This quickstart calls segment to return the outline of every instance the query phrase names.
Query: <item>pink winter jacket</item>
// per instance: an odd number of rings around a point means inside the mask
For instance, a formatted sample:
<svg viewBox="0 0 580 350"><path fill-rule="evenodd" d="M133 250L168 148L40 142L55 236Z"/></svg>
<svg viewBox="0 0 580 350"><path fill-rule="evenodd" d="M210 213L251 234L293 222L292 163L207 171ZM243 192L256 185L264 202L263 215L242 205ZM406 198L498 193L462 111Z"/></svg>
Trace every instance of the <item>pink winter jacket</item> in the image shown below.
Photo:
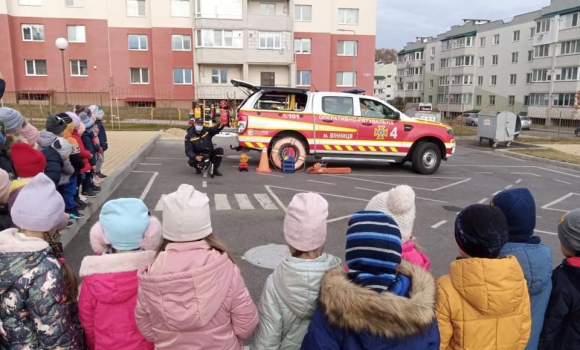
<svg viewBox="0 0 580 350"><path fill-rule="evenodd" d="M181 350L210 349L243 350L242 339L248 338L253 332L259 321L258 311L250 296L238 267L224 254L210 248L205 241L183 243L170 243L150 267L139 273L139 291L135 314L138 327L145 338L154 342L157 350Z"/></svg>
<svg viewBox="0 0 580 350"><path fill-rule="evenodd" d="M137 272L151 263L155 257L155 251L144 251L128 253L88 256L83 259L80 270L80 274L83 279L79 299L79 317L85 331L88 348L92 350L112 350L116 349L153 350L154 344L145 340L138 330L135 320L134 311L136 303L138 289Z"/></svg>
<svg viewBox="0 0 580 350"><path fill-rule="evenodd" d="M430 272L430 259L423 253L418 250L415 245L414 241L408 241L402 244L402 258L412 263L420 266L426 270Z"/></svg>

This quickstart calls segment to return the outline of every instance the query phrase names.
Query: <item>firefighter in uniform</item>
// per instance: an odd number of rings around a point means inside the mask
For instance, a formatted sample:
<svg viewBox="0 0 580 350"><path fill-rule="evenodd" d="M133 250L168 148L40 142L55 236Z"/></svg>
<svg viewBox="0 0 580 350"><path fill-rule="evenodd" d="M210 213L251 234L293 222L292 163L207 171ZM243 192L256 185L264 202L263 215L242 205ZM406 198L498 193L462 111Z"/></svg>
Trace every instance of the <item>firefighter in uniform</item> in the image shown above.
<svg viewBox="0 0 580 350"><path fill-rule="evenodd" d="M201 174L201 168L200 163L203 159L202 155L203 151L208 149L210 150L214 149L212 137L219 133L225 126L225 124L221 124L210 128L204 126L203 118L196 118L193 126L189 128L188 132L185 138L185 153L189 159L188 164L196 169L196 174ZM214 152L215 156L213 160L214 166L214 174L217 176L223 176L219 170L224 152L223 148L219 147Z"/></svg>

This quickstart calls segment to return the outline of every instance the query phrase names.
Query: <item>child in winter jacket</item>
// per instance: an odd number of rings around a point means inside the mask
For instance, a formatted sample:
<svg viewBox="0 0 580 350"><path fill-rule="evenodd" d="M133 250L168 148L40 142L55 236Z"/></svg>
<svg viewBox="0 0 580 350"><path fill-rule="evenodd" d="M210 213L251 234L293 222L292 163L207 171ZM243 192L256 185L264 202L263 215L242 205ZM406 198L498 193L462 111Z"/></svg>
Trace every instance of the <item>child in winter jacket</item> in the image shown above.
<svg viewBox="0 0 580 350"><path fill-rule="evenodd" d="M139 287L138 298L135 313L138 328L146 339L155 343L156 350L203 349L243 349L242 339L248 338L254 330L259 320L258 312L246 287L240 271L224 244L212 232L209 201L207 196L195 190L192 185L181 184L177 191L166 196L162 199L163 211L163 240L154 263L138 274Z"/></svg>
<svg viewBox="0 0 580 350"><path fill-rule="evenodd" d="M16 142L25 140L18 138L22 130L24 119L20 112L14 109L6 107L0 107L0 123L2 123L2 133L4 137L4 145L0 151L0 167L9 173L13 179L16 177L12 164L11 149L12 145Z"/></svg>
<svg viewBox="0 0 580 350"><path fill-rule="evenodd" d="M40 136L38 140L38 145L40 146L40 150L45 157L46 161L44 172L55 184L55 186L58 186L60 179L64 163L60 155L55 148L52 147L52 144L56 141L58 136L53 133L43 129L40 133Z"/></svg>
<svg viewBox="0 0 580 350"><path fill-rule="evenodd" d="M96 152L94 144L94 135L93 130L94 122L86 112L81 112L79 116L84 127L81 129L85 131L79 132L84 149L90 152L90 156L88 160L90 165L89 170L85 174L85 176L82 182L83 195L88 196L92 193L98 193L101 188L93 184L93 179L94 171L96 164Z"/></svg>
<svg viewBox="0 0 580 350"><path fill-rule="evenodd" d="M531 307L532 325L530 337L525 350L537 350L539 339L543 324L545 311L548 303L552 287L551 279L552 271L552 252L550 247L541 243L540 237L533 235L536 221L536 210L534 198L528 188L516 188L500 192L491 200L491 205L498 207L503 212L508 224L509 233L507 242L500 252L500 257L515 256L523 271L527 284Z"/></svg>
<svg viewBox="0 0 580 350"><path fill-rule="evenodd" d="M529 339L531 327L530 302L525 278L517 259L512 256L497 258L508 237L508 225L505 217L499 208L482 204L476 204L467 207L458 214L455 223L455 237L461 258L451 263L450 274L438 278L437 309L437 317L441 340L440 350L478 349L503 349L524 350Z"/></svg>
<svg viewBox="0 0 580 350"><path fill-rule="evenodd" d="M100 149L97 156L96 174L99 178L104 179L108 176L102 173L102 167L105 160L105 153L108 148L107 137L105 127L103 123L103 118L105 113L101 107L94 105L88 107L94 117L96 118L95 125L98 129L98 133L96 132L98 136Z"/></svg>
<svg viewBox="0 0 580 350"><path fill-rule="evenodd" d="M64 258L62 245L58 241L59 230L66 226L66 217L64 213L64 202L57 192L53 182L41 172L23 188L11 209L11 217L17 228L2 231L0 235L0 270L2 274L0 281L0 326L0 349L59 349L78 350L85 349L83 330L78 319L78 306L76 302L78 291L78 281Z"/></svg>
<svg viewBox="0 0 580 350"><path fill-rule="evenodd" d="M571 211L560 219L558 226L558 236L562 252L565 257L564 261L552 272L552 290L546 312L538 350L576 350L580 348L580 208Z"/></svg>
<svg viewBox="0 0 580 350"><path fill-rule="evenodd" d="M8 201L10 184L11 184L11 180L8 173L4 170L0 168L0 231L2 231L14 227L10 214L10 207L7 202Z"/></svg>
<svg viewBox="0 0 580 350"><path fill-rule="evenodd" d="M138 290L137 271L146 267L153 261L161 241L162 227L156 217L150 215L146 206L139 198L120 198L106 202L102 207L98 221L90 230L90 242L95 255L85 257L81 263L80 274L83 279L79 300L79 315L84 328L89 349L108 350L154 349L153 343L145 340L137 328L134 312Z"/></svg>
<svg viewBox="0 0 580 350"><path fill-rule="evenodd" d="M53 142L52 147L58 152L61 157L63 164L62 171L60 175L59 186L64 186L68 183L75 170L70 160L70 156L72 151L72 145L65 139L61 137L57 137L57 141Z"/></svg>
<svg viewBox="0 0 580 350"><path fill-rule="evenodd" d="M380 211L392 217L397 223L399 227L403 244L402 249L402 258L410 262L418 265L429 271L430 269L430 260L415 244L413 235L413 228L416 215L415 194L412 188L406 185L400 185L387 192L383 192L378 194L371 199L366 208L369 211Z"/></svg>
<svg viewBox="0 0 580 350"><path fill-rule="evenodd" d="M47 162L43 153L33 148L25 142L18 142L12 145L11 153L13 160L13 165L15 170L19 176L11 182L8 203L12 207L17 197L24 186L30 182L37 174L41 173L45 170Z"/></svg>
<svg viewBox="0 0 580 350"><path fill-rule="evenodd" d="M254 335L251 349L259 350L276 349L299 349L315 309L321 282L324 275L328 270L340 267L341 259L323 252L323 248L326 238L327 230L328 202L317 193L300 193L295 195L288 207L284 223L284 236L292 255L285 259L267 279L259 304L260 322Z"/></svg>
<svg viewBox="0 0 580 350"><path fill-rule="evenodd" d="M34 148L35 147L39 137L39 133L38 129L27 120L25 118L22 128L21 132L21 136L25 139L28 144Z"/></svg>
<svg viewBox="0 0 580 350"><path fill-rule="evenodd" d="M80 173L78 187L79 191L83 196L87 197L92 198L96 197L96 191L94 191L91 185L90 174L92 167L91 162L92 154L91 149L87 150L83 141L81 137L86 132L86 127L84 123L80 121L80 117L77 116L78 124L76 124L76 121L73 117L73 121L75 124L75 129L72 134L72 135L76 140L80 148L80 152L83 159L85 165Z"/></svg>
<svg viewBox="0 0 580 350"><path fill-rule="evenodd" d="M397 224L393 218L381 212L375 211L362 211L354 214L349 221L346 237L346 248L345 259L349 269L348 273L340 268L331 270L324 276L319 294L319 303L302 344L301 349L308 350L343 349L356 350L361 349L439 349L439 334L435 317L436 284L431 274L419 266L401 259L402 248L400 231Z"/></svg>
<svg viewBox="0 0 580 350"><path fill-rule="evenodd" d="M59 191L65 200L66 212L70 214L72 218L79 218L85 216L78 211L86 208L86 204L78 199L78 189L79 177L85 166L81 149L77 140L73 135L74 130L76 125L80 124L80 118L71 112L67 112L57 115L66 122L66 127L61 136L67 140L72 145L72 150L69 159L74 169L74 172L71 176L68 183L59 187Z"/></svg>

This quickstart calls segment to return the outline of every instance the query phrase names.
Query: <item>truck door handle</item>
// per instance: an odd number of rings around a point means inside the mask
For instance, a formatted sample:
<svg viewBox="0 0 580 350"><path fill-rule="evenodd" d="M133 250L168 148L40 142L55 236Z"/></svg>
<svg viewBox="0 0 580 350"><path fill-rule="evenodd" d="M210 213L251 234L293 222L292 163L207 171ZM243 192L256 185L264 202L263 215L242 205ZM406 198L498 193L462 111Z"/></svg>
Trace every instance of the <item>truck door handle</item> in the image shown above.
<svg viewBox="0 0 580 350"><path fill-rule="evenodd" d="M406 124L405 126L404 124L404 131L407 132L411 131L413 128L413 126L411 125Z"/></svg>
<svg viewBox="0 0 580 350"><path fill-rule="evenodd" d="M331 123L334 121L330 119L322 119L323 122L327 123Z"/></svg>
<svg viewBox="0 0 580 350"><path fill-rule="evenodd" d="M371 124L373 123L362 123L362 125L369 126L373 125Z"/></svg>

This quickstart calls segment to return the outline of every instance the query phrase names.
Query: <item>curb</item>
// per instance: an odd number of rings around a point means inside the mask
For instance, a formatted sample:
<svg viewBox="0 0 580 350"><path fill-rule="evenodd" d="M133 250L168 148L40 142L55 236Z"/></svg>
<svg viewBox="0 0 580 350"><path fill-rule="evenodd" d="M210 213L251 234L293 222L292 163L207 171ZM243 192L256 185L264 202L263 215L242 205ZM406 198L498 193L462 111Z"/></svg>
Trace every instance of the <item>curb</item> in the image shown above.
<svg viewBox="0 0 580 350"><path fill-rule="evenodd" d="M137 165L154 146L155 144L161 137L163 130L159 130L152 138L146 142L144 146L131 156L122 166L118 168L103 181L101 185L101 191L97 197L92 199L88 199L89 206L83 211L84 217L80 219L74 220L75 224L67 229L63 230L60 240L64 248L68 245L84 225L89 221L93 214L97 213L102 205L107 201L109 197L126 178L130 175L132 171Z"/></svg>
<svg viewBox="0 0 580 350"><path fill-rule="evenodd" d="M539 162L550 165L559 167L573 170L580 171L580 165L574 164L558 161L552 160L545 158L539 157L523 154L509 150L498 150L496 151L508 154L510 157L517 158L524 160Z"/></svg>

